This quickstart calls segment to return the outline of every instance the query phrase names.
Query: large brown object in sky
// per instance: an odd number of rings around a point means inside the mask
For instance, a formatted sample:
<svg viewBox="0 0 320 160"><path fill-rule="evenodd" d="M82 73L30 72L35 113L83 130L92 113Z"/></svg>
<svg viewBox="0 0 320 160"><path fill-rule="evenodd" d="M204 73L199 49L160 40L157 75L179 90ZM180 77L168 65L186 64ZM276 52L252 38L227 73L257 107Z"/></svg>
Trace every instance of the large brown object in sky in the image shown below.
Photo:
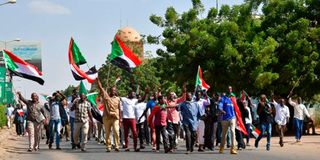
<svg viewBox="0 0 320 160"><path fill-rule="evenodd" d="M134 29L130 27L125 27L121 29L115 34L126 44L126 46L129 48L138 56L141 61L144 59L144 53L143 42L139 33Z"/></svg>

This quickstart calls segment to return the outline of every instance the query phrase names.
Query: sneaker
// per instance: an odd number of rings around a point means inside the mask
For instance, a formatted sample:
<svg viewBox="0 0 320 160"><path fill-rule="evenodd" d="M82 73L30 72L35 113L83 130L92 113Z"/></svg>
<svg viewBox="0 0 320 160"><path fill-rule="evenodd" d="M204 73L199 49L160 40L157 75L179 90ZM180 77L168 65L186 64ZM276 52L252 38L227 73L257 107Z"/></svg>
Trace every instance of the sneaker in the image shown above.
<svg viewBox="0 0 320 160"><path fill-rule="evenodd" d="M110 149L106 149L106 152L111 152L111 150Z"/></svg>
<svg viewBox="0 0 320 160"><path fill-rule="evenodd" d="M82 152L86 152L86 148L82 148L81 150Z"/></svg>
<svg viewBox="0 0 320 160"><path fill-rule="evenodd" d="M136 149L133 151L137 152L140 152L140 149Z"/></svg>
<svg viewBox="0 0 320 160"><path fill-rule="evenodd" d="M32 152L32 149L29 149L26 151L31 152Z"/></svg>
<svg viewBox="0 0 320 160"><path fill-rule="evenodd" d="M57 145L56 150L60 150L62 149L58 146Z"/></svg>
<svg viewBox="0 0 320 160"><path fill-rule="evenodd" d="M232 147L230 150L230 154L237 154L237 152L235 148L236 147Z"/></svg>
<svg viewBox="0 0 320 160"><path fill-rule="evenodd" d="M200 149L199 147L198 152L204 152L204 151L201 147Z"/></svg>
<svg viewBox="0 0 320 160"><path fill-rule="evenodd" d="M140 149L145 149L145 146L140 146Z"/></svg>
<svg viewBox="0 0 320 160"><path fill-rule="evenodd" d="M117 148L115 148L115 152L119 152L120 150Z"/></svg>
<svg viewBox="0 0 320 160"><path fill-rule="evenodd" d="M48 145L49 149L52 149L52 144L50 144Z"/></svg>
<svg viewBox="0 0 320 160"><path fill-rule="evenodd" d="M221 154L225 153L224 152L224 147L220 147L219 152Z"/></svg>
<svg viewBox="0 0 320 160"><path fill-rule="evenodd" d="M125 149L126 153L127 152L131 150L128 148Z"/></svg>

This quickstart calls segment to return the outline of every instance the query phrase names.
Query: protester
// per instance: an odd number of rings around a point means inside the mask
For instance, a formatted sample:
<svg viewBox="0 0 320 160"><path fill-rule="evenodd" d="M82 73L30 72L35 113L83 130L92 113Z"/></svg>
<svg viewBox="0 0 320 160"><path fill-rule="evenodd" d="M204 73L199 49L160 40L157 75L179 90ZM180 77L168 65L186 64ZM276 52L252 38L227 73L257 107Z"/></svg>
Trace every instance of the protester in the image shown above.
<svg viewBox="0 0 320 160"><path fill-rule="evenodd" d="M305 106L302 102L302 101L301 97L298 97L298 103L292 101L291 96L292 93L290 93L289 96L290 96L289 100L289 104L294 107L294 120L295 136L296 142L300 142L301 140L302 135L303 131L303 124L304 118L305 116L310 120L308 121L312 121L309 113Z"/></svg>
<svg viewBox="0 0 320 160"><path fill-rule="evenodd" d="M204 143L204 139L205 123L204 121L206 117L205 111L207 106L210 105L210 100L207 95L206 92L207 91L196 91L196 92L195 96L194 101L199 104L201 117L198 124L197 133L197 140L199 144L198 152L203 152Z"/></svg>
<svg viewBox="0 0 320 160"><path fill-rule="evenodd" d="M21 104L17 104L16 107L16 109L14 111L14 121L16 128L16 132L18 136L23 136L24 134L24 126L25 114L22 108L22 105Z"/></svg>
<svg viewBox="0 0 320 160"><path fill-rule="evenodd" d="M27 127L29 143L29 147L28 151L31 152L34 150L36 151L39 150L39 146L41 134L40 135L41 130L40 129L41 125L45 120L46 119L44 111L40 103L39 102L39 98L37 94L36 93L32 93L31 96L31 100L27 100L22 96L20 92L17 92L18 95L20 100L27 105L27 114L26 118L27 122Z"/></svg>
<svg viewBox="0 0 320 160"><path fill-rule="evenodd" d="M62 102L65 98L65 96L58 91L54 93L53 92L51 100L49 101L50 111L50 117L49 128L50 132L49 149L53 148L52 147L52 144L54 140L54 133L56 137L56 148L57 150L61 150L60 145L60 129L62 128L62 124L61 123L62 119L66 119L61 117L66 117L66 115Z"/></svg>
<svg viewBox="0 0 320 160"><path fill-rule="evenodd" d="M252 120L251 109L248 104L248 101L244 101L242 102L245 109L244 112L244 117L246 130L248 134L246 137L246 146L250 146L250 142L249 144L251 130Z"/></svg>
<svg viewBox="0 0 320 160"><path fill-rule="evenodd" d="M279 136L279 143L282 148L284 144L283 143L284 133L286 132L287 128L286 126L289 121L290 116L290 112L288 107L285 105L285 101L284 99L280 99L279 105L273 98L272 100L273 105L274 103L276 113L275 116L275 121L277 125L277 128L276 126Z"/></svg>
<svg viewBox="0 0 320 160"><path fill-rule="evenodd" d="M260 97L259 103L257 109L257 113L259 116L260 123L261 133L257 139L255 141L255 147L258 148L258 146L259 142L264 135L264 132L267 131L267 139L266 150L269 151L270 149L270 143L272 134L272 130L273 116L272 107L267 102L267 100L266 95L262 94Z"/></svg>
<svg viewBox="0 0 320 160"><path fill-rule="evenodd" d="M169 152L168 141L168 136L166 128L167 124L167 113L165 101L163 96L159 96L158 99L159 103L154 107L148 118L149 125L151 125L151 128L155 128L156 132L156 152L159 152L160 148L160 134L161 134L163 142L165 154ZM154 116L154 121L153 119Z"/></svg>
<svg viewBox="0 0 320 160"><path fill-rule="evenodd" d="M75 111L70 109L72 108L74 102L77 98L78 96L75 89L74 91L73 89L72 97L71 95L71 100L68 104L69 112L69 117L70 131L71 143L72 149L75 149L76 145L75 146L74 136L74 132L75 116ZM81 137L80 135L80 139L81 141Z"/></svg>
<svg viewBox="0 0 320 160"><path fill-rule="evenodd" d="M129 151L129 139L128 141L129 135L129 128L131 128L131 132L133 137L134 147L134 151L139 152L137 151L141 151L137 148L137 138L136 121L134 111L134 107L138 101L139 100L134 97L136 96L134 91L130 91L128 95L128 97L121 97L121 100L123 108L123 123L124 131L125 147L125 151Z"/></svg>
<svg viewBox="0 0 320 160"><path fill-rule="evenodd" d="M136 119L136 126L138 133L138 135L140 143L140 149L144 149L145 148L144 143L145 136L145 132L144 125L146 120L144 116L140 119L138 118L141 117L143 113L146 109L146 104L142 99L141 95L137 95L138 101L138 102L135 106L134 110Z"/></svg>
<svg viewBox="0 0 320 160"><path fill-rule="evenodd" d="M167 106L166 106L168 114L167 116L168 120L167 121L167 129L169 137L170 147L170 149L173 153L177 147L176 139L179 134L179 130L180 124L179 125L180 120L180 116L179 113L176 108L177 108L178 104L182 103L186 98L186 84L184 84L183 87L183 92L181 97L177 98L175 93L174 92L170 92L168 97L169 97L166 103L167 103Z"/></svg>
<svg viewBox="0 0 320 160"><path fill-rule="evenodd" d="M87 142L88 137L89 125L89 120L92 121L92 116L90 110L91 105L90 104L87 100L87 98L85 94L83 93L80 94L80 99L76 99L71 109L71 111L75 111L74 131L74 144L73 149L74 147L74 150L76 145L79 149L80 147L82 152L86 151L86 147L85 146ZM80 132L81 132L81 146L78 141L78 140Z"/></svg>
<svg viewBox="0 0 320 160"><path fill-rule="evenodd" d="M235 148L235 143L236 139L235 135L236 119L234 108L234 107L230 98L224 95L222 95L218 105L218 107L221 113L223 114L221 123L222 127L222 136L219 153L224 153L224 149L226 140L227 132L227 131L230 126L231 140L231 146L230 153L233 154L237 154L237 152Z"/></svg>
<svg viewBox="0 0 320 160"><path fill-rule="evenodd" d="M197 136L198 121L200 120L201 114L200 108L199 104L193 101L192 100L192 95L189 91L186 96L186 101L179 105L178 108L178 112L179 110L182 117L182 122L181 120L185 133L186 143L186 147L187 151L186 154L193 152L195 140L196 140Z"/></svg>
<svg viewBox="0 0 320 160"><path fill-rule="evenodd" d="M102 95L104 107L103 118L103 122L105 129L106 135L105 133L106 145L106 151L109 152L111 151L111 142L110 135L111 129L112 127L115 146L115 151L118 152L119 150L119 142L120 144L119 135L119 130L120 126L119 119L121 119L120 110L120 99L117 95L117 91L115 87L111 88L110 96L108 93L102 86L101 82L100 81L98 77L97 81L98 87L100 91L100 95Z"/></svg>
<svg viewBox="0 0 320 160"><path fill-rule="evenodd" d="M6 110L7 125L8 128L10 129L13 122L14 114L13 115L14 107L10 104L8 104Z"/></svg>
<svg viewBox="0 0 320 160"><path fill-rule="evenodd" d="M206 107L206 113L207 117L205 120L205 128L204 143L204 147L206 147L211 150L214 150L214 143L217 136L216 137L217 127L217 118L218 114L217 109L217 98L215 93L213 93L211 98L210 99L210 105Z"/></svg>

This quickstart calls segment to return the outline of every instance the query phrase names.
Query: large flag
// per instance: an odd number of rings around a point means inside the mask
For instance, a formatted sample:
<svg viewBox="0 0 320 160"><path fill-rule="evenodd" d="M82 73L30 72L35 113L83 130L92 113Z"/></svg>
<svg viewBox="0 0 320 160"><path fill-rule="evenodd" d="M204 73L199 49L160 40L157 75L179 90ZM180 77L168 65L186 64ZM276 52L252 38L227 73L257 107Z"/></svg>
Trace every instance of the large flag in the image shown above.
<svg viewBox="0 0 320 160"><path fill-rule="evenodd" d="M96 66L91 67L87 72L82 71L79 67L79 66L87 63L85 59L80 50L74 41L73 38L71 38L69 46L69 52L68 57L69 55L69 62L73 76L74 76L75 80L82 80L87 79L89 83L93 83L97 77L98 75L98 73L95 67Z"/></svg>
<svg viewBox="0 0 320 160"><path fill-rule="evenodd" d="M97 104L98 92L95 92L87 94L87 98L88 100L93 106L97 108Z"/></svg>
<svg viewBox="0 0 320 160"><path fill-rule="evenodd" d="M82 80L80 83L79 89L79 93L81 94L84 93L82 94L87 95L87 90Z"/></svg>
<svg viewBox="0 0 320 160"><path fill-rule="evenodd" d="M130 72L132 71L132 69L140 65L141 63L141 62L138 57L134 54L134 52L129 49L120 39L118 36L115 36L115 38L113 42L112 43L112 50L110 55L108 58L111 63L117 66Z"/></svg>
<svg viewBox="0 0 320 160"><path fill-rule="evenodd" d="M236 116L237 124L237 129L241 131L244 135L248 135L248 134L245 127L244 122L243 124L241 113L236 101L236 98L233 96L229 97L231 98L234 108Z"/></svg>
<svg viewBox="0 0 320 160"><path fill-rule="evenodd" d="M3 50L5 51L2 51L6 68L10 70L13 74L21 77L24 78L35 81L42 85L44 84L44 80L42 78L42 73L33 65L28 63L19 57L7 50Z"/></svg>
<svg viewBox="0 0 320 160"><path fill-rule="evenodd" d="M196 90L199 86L201 90L205 90L207 91L210 87L204 80L202 74L202 70L200 66L198 66L198 70L196 78L196 85L195 83Z"/></svg>

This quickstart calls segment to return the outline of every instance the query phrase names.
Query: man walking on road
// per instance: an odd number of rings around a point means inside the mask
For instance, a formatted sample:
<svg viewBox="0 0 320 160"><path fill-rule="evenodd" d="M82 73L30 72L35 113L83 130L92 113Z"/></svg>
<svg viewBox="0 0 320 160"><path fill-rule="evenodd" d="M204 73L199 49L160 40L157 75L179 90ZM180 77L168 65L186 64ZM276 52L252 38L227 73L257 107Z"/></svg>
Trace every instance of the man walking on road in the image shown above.
<svg viewBox="0 0 320 160"><path fill-rule="evenodd" d="M294 120L295 136L296 142L300 142L301 137L303 132L303 121L305 116L307 116L308 119L312 121L310 117L310 115L306 107L302 102L302 101L301 97L298 97L298 103L293 102L291 98L291 94L293 93L290 93L289 96L289 104L294 107Z"/></svg>
<svg viewBox="0 0 320 160"><path fill-rule="evenodd" d="M28 151L31 152L34 150L36 151L40 149L39 148L41 133L40 135L41 129L41 125L46 118L44 115L45 115L43 108L39 102L39 98L37 94L36 93L32 93L31 96L31 100L27 100L22 96L20 92L17 92L18 95L20 100L27 105L27 118L26 116L27 123L27 127L29 143L29 147Z"/></svg>
<svg viewBox="0 0 320 160"><path fill-rule="evenodd" d="M182 118L182 122L181 120L186 136L186 146L187 150L186 154L193 152L193 149L195 141L197 137L197 135L198 121L199 121L201 116L199 104L196 102L192 101L192 95L189 91L186 96L186 101L181 104L178 106L178 110L180 111Z"/></svg>
<svg viewBox="0 0 320 160"><path fill-rule="evenodd" d="M89 126L89 117L92 122L92 116L90 110L91 105L90 104L87 100L85 94L83 93L80 94L80 99L76 99L71 109L71 111L75 111L75 115L74 132L74 144L73 149L74 149L76 145L79 149L80 147L82 152L86 151L85 144L86 146L88 136ZM80 132L81 130L81 145L80 145L78 140Z"/></svg>
<svg viewBox="0 0 320 160"><path fill-rule="evenodd" d="M280 140L279 141L280 146L283 147L283 140L284 134L286 131L287 130L286 125L289 121L290 115L289 108L285 105L285 101L284 99L280 99L280 103L278 104L273 98L272 103L274 104L276 112L275 117L275 121L277 125L277 132L278 130Z"/></svg>
<svg viewBox="0 0 320 160"><path fill-rule="evenodd" d="M110 137L111 129L112 127L115 146L115 151L118 152L119 150L119 142L120 144L119 137L119 126L120 128L119 119L121 118L120 113L120 99L117 95L116 87L112 87L110 94L109 96L108 92L102 87L102 85L98 77L97 81L98 87L100 91L100 95L104 96L103 97L103 103L105 108L103 114L103 122L105 129L106 135L105 133L106 145L106 151L109 152L111 151L111 142Z"/></svg>

